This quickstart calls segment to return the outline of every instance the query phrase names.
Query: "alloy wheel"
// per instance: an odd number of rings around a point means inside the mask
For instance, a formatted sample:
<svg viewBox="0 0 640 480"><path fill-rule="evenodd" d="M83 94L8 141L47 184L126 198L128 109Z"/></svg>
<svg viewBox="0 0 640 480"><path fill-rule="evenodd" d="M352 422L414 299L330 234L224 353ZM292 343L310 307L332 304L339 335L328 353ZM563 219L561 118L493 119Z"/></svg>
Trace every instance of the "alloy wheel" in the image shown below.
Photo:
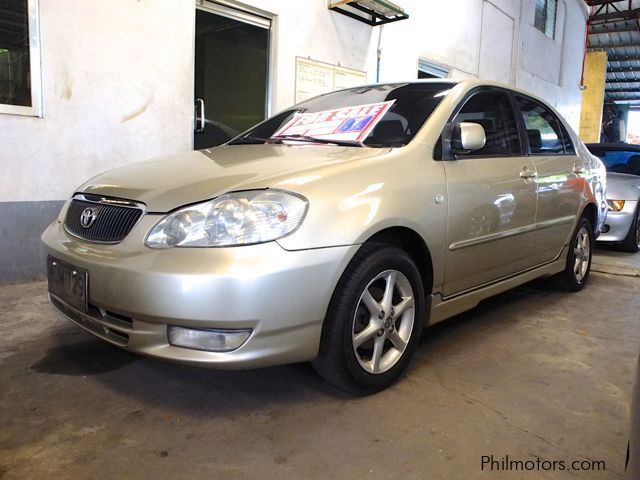
<svg viewBox="0 0 640 480"><path fill-rule="evenodd" d="M589 267L591 250L590 235L588 230L585 226L581 227L576 236L576 240L574 246L574 266L573 271L576 279L579 283L586 277Z"/></svg>
<svg viewBox="0 0 640 480"><path fill-rule="evenodd" d="M365 371L372 374L381 374L392 368L400 359L405 351L410 340L414 324L415 310L414 292L409 281L405 275L395 270L388 270L379 274L370 281L360 297L353 320L352 337L353 348L358 362Z"/></svg>

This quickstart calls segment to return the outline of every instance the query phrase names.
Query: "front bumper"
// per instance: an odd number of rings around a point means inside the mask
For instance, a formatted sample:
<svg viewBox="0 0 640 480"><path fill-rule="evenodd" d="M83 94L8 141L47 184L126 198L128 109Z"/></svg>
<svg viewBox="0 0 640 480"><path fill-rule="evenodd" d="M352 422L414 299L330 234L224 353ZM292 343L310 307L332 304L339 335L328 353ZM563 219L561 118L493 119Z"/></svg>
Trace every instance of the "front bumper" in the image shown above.
<svg viewBox="0 0 640 480"><path fill-rule="evenodd" d="M623 208L620 212L609 211L606 218L605 226L601 234L597 240L604 242L621 242L626 238L631 227L637 207L639 201L632 201L626 200Z"/></svg>
<svg viewBox="0 0 640 480"><path fill-rule="evenodd" d="M277 242L230 248L175 248L167 250L152 250L143 245L144 236L161 216L148 214L144 216L125 239L118 245L104 245L82 241L69 235L58 219L41 235L49 254L69 264L89 271L88 289L89 314L81 313L52 295L52 304L69 319L94 335L132 352L179 362L225 369L251 368L311 360L317 355L322 325L331 296L341 274L357 250L358 245L296 251L285 251ZM251 337L238 349L223 353L194 350L170 345L166 336L169 324L191 328L252 329Z"/></svg>

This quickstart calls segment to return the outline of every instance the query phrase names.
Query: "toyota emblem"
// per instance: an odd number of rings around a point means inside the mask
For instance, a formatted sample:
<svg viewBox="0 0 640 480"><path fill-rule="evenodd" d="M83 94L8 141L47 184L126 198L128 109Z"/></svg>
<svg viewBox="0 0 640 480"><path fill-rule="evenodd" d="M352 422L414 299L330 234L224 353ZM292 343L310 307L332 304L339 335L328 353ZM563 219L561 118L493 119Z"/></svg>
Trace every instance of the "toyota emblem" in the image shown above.
<svg viewBox="0 0 640 480"><path fill-rule="evenodd" d="M91 227L95 221L97 216L95 210L92 208L85 208L82 212L80 218L80 222L83 228L87 228Z"/></svg>

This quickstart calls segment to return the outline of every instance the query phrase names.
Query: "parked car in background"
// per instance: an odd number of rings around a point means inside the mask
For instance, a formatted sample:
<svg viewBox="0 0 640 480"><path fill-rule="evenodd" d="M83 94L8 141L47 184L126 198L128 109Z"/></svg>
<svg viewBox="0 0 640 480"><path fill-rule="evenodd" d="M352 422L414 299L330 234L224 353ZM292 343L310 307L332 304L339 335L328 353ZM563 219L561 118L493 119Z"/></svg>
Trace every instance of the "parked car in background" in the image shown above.
<svg viewBox="0 0 640 480"><path fill-rule="evenodd" d="M614 243L621 251L636 252L640 250L640 145L621 143L611 143L609 144L588 144L587 146L591 152L602 160L607 170L607 198L608 210L607 221L598 240L603 242Z"/></svg>
<svg viewBox="0 0 640 480"><path fill-rule="evenodd" d="M476 306L481 300L542 276L557 275L560 286L572 292L582 289L588 280L595 239L604 222L605 167L588 150L554 109L533 95L498 84L475 81L434 81L371 85L347 89L312 98L273 116L223 146L116 169L98 176L80 186L42 237L47 249L50 299L54 306L79 326L112 344L137 353L194 365L232 369L310 361L326 380L355 394L368 394L389 386L406 369L418 344L423 328Z"/></svg>

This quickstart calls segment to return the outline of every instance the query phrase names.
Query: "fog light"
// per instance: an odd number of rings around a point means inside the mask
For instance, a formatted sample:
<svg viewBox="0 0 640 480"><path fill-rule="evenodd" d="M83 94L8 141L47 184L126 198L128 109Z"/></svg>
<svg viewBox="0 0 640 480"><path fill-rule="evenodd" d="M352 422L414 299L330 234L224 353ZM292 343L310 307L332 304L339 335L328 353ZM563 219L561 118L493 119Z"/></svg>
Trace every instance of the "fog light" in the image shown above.
<svg viewBox="0 0 640 480"><path fill-rule="evenodd" d="M168 331L168 337L171 345L192 349L216 352L228 352L236 349L243 345L251 334L252 330L248 329L236 329L232 330L212 329L192 329L174 326L169 326Z"/></svg>

